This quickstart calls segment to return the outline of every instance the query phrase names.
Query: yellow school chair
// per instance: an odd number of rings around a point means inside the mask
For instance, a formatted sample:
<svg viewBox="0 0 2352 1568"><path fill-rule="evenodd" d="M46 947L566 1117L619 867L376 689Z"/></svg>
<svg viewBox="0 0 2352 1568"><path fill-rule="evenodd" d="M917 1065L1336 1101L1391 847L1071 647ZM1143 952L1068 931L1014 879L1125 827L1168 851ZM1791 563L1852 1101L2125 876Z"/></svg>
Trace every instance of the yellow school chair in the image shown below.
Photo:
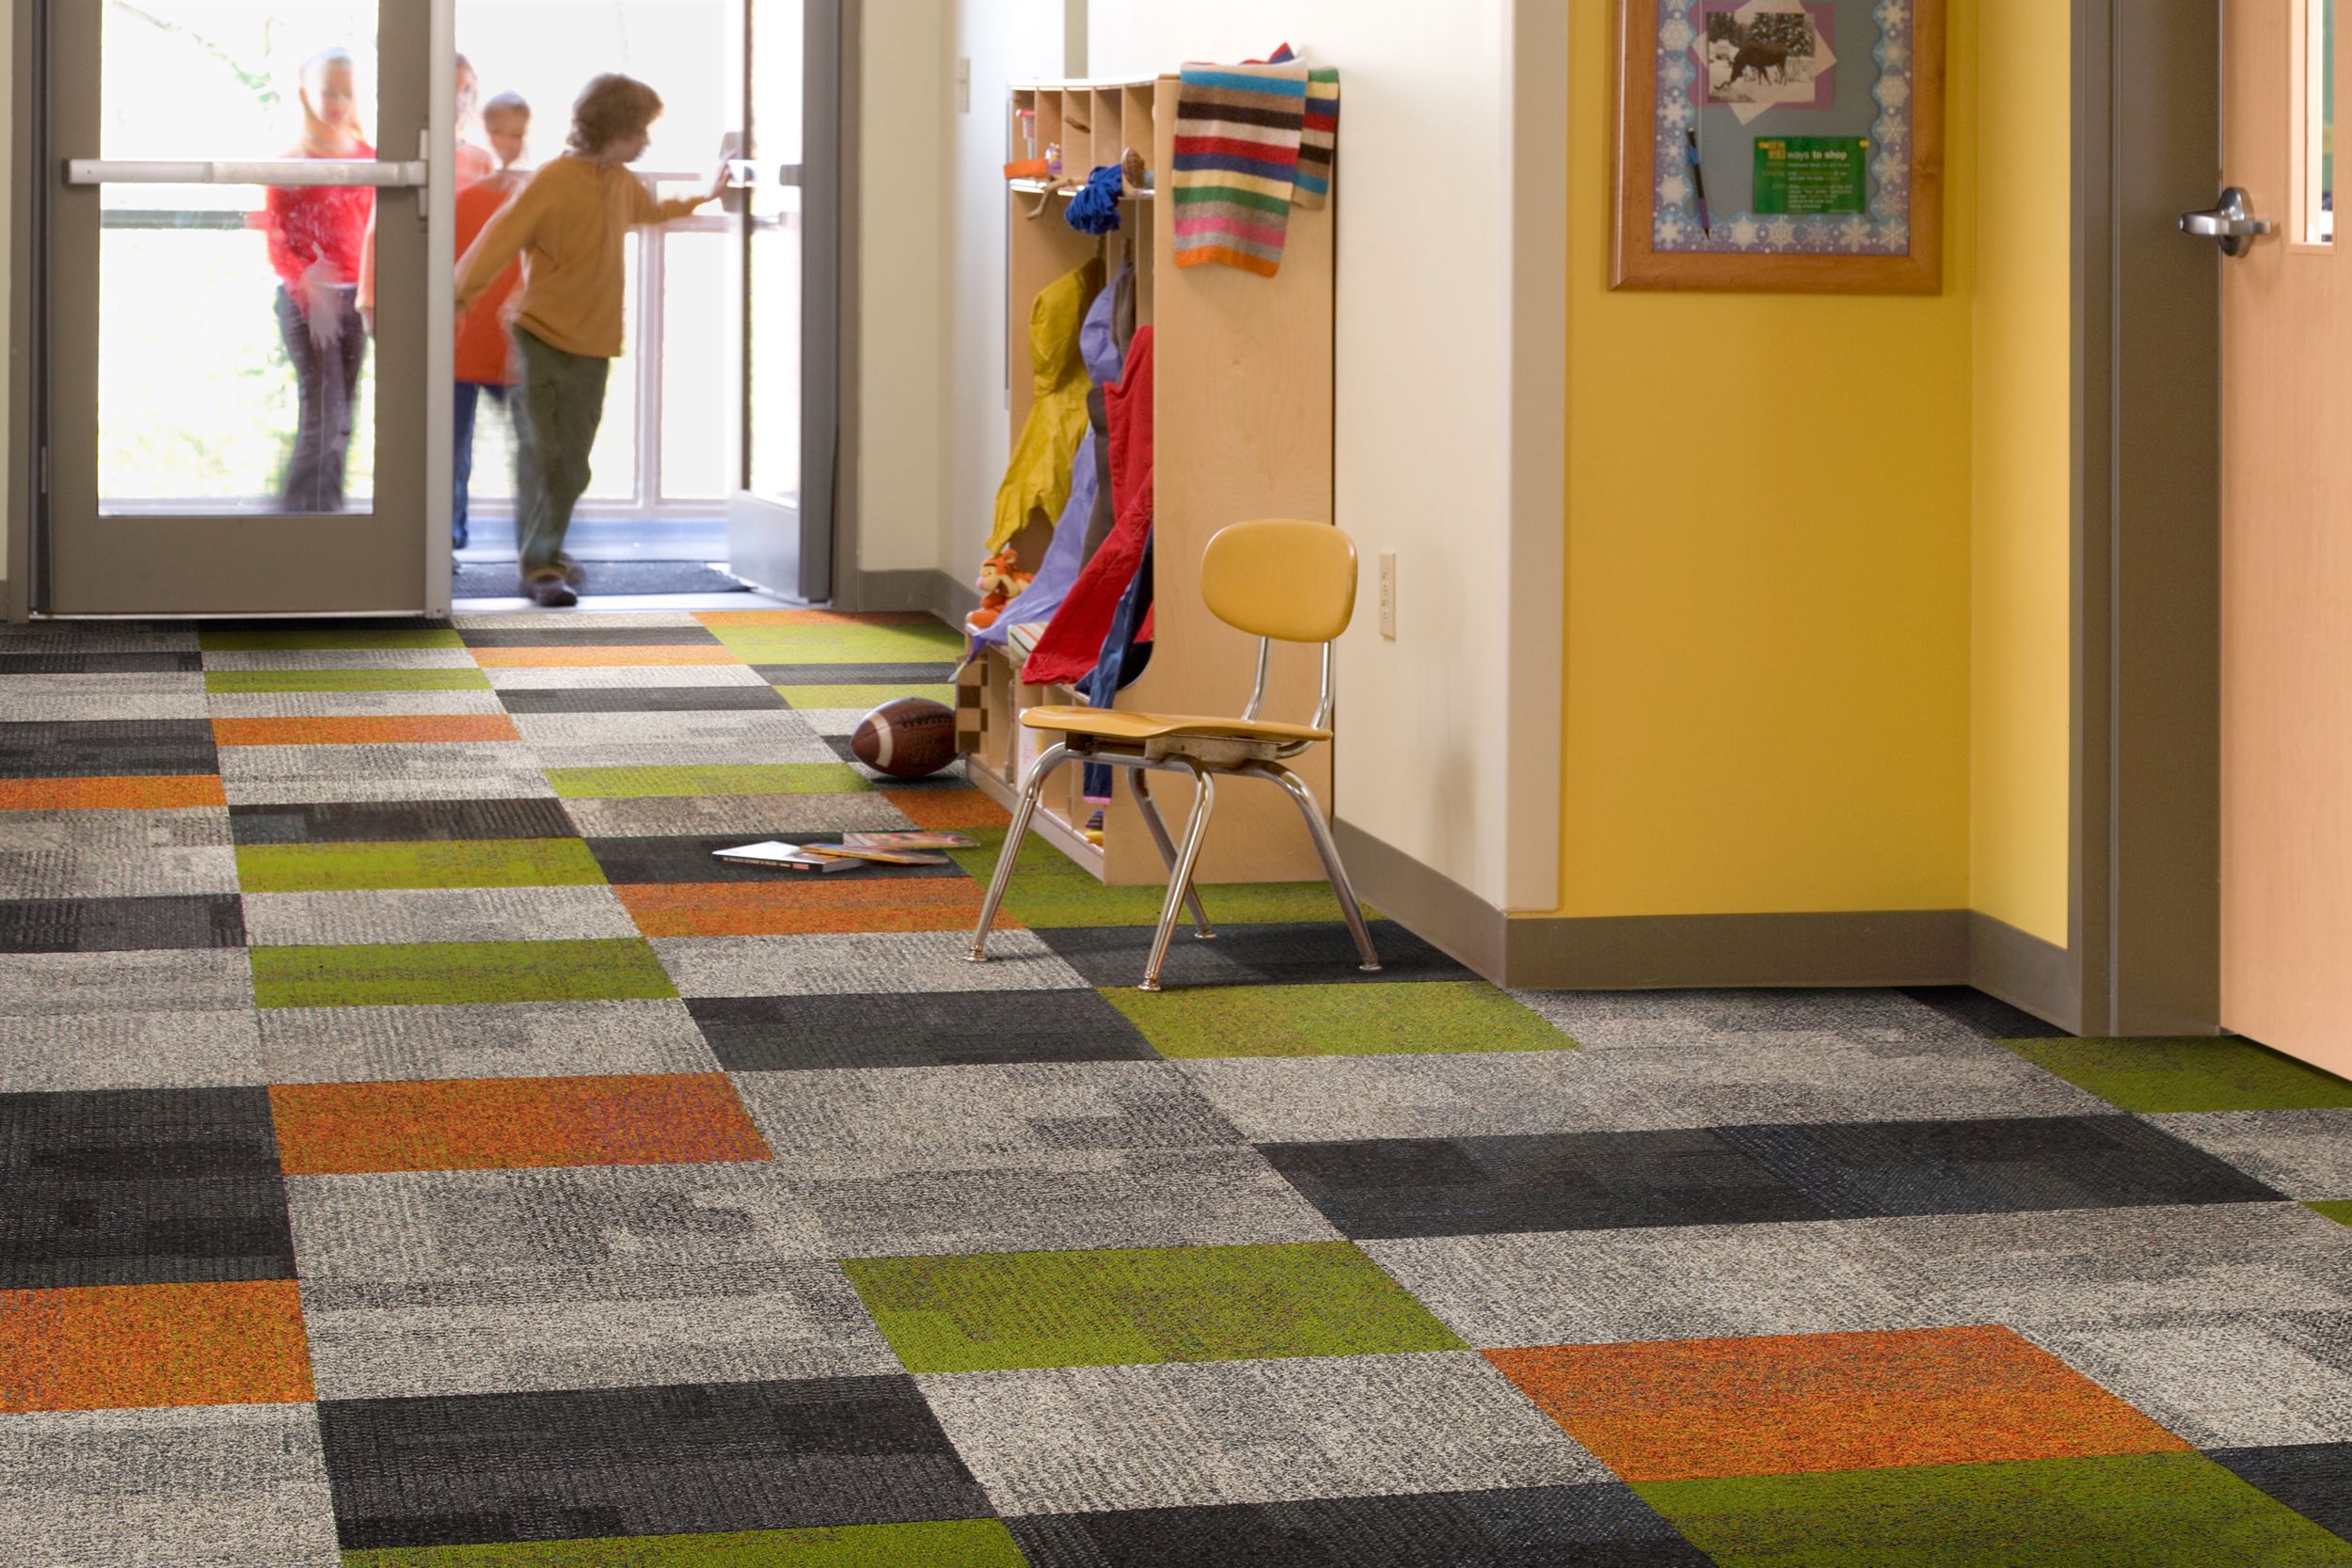
<svg viewBox="0 0 2352 1568"><path fill-rule="evenodd" d="M1331 737L1336 639L1352 620L1358 561L1351 538L1332 525L1290 519L1234 523L1212 536L1201 558L1200 589L1205 605L1219 620L1260 638L1254 689L1239 718L1167 715L1081 706L1040 706L1022 713L1024 726L1062 735L1029 768L981 910L968 961L984 962L987 940L1043 786L1056 768L1073 758L1124 768L1136 804L1170 873L1168 893L1139 990L1156 991L1180 908L1189 907L1199 939L1216 936L1191 881L1214 807L1216 777L1233 775L1272 781L1287 791L1304 817L1366 973L1380 969L1361 910L1318 804L1308 785L1281 763ZM1305 725L1261 720L1275 641L1322 643L1321 691L1312 722ZM1142 778L1149 769L1189 773L1196 794L1181 850L1173 845Z"/></svg>

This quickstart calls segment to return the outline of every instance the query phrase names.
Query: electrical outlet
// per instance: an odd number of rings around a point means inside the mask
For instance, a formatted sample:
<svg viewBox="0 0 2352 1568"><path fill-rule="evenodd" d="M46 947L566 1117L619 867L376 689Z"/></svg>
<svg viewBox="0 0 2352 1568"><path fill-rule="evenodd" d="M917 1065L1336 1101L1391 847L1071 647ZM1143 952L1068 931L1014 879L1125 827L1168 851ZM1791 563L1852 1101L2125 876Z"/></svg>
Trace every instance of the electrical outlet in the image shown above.
<svg viewBox="0 0 2352 1568"><path fill-rule="evenodd" d="M971 105L971 60L967 57L958 57L955 68L955 101L957 113L968 113Z"/></svg>
<svg viewBox="0 0 2352 1568"><path fill-rule="evenodd" d="M1394 550L1378 551L1378 613L1379 634L1385 640L1396 639L1396 558Z"/></svg>

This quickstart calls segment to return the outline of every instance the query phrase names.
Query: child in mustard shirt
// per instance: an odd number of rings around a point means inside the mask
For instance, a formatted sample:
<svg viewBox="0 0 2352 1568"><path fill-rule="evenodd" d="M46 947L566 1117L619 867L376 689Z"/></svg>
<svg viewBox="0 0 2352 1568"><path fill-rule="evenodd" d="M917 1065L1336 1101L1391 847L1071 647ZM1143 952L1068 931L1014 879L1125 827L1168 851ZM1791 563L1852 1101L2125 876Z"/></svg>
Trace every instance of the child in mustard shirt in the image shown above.
<svg viewBox="0 0 2352 1568"><path fill-rule="evenodd" d="M687 216L723 190L724 169L704 196L658 201L625 166L643 154L663 103L652 87L623 74L602 74L590 81L574 104L568 152L547 163L483 231L459 262L454 299L462 317L518 253L523 258L524 280L514 329L523 373L515 411L517 438L516 540L521 592L543 607L576 604L580 571L561 548L574 509L590 480L589 455L602 414L611 361L623 351L626 235L630 229Z"/></svg>

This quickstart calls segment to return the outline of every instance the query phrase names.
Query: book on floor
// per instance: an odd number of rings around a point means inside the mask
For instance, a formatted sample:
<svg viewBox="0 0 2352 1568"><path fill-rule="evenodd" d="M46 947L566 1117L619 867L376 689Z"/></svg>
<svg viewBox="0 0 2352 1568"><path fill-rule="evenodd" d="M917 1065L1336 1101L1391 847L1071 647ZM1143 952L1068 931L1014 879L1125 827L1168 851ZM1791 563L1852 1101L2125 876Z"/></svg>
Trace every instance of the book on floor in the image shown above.
<svg viewBox="0 0 2352 1568"><path fill-rule="evenodd" d="M841 847L846 847L902 850L925 850L978 847L978 841L969 834L948 831L923 831L844 832L841 836Z"/></svg>
<svg viewBox="0 0 2352 1568"><path fill-rule="evenodd" d="M857 859L818 854L802 846L777 841L763 842L712 852L715 858L726 863L803 872L833 872L855 869L864 863Z"/></svg>
<svg viewBox="0 0 2352 1568"><path fill-rule="evenodd" d="M952 863L946 855L933 853L844 845L810 845L803 847L809 851L825 856L850 859L884 864L914 866L928 865L946 865Z"/></svg>

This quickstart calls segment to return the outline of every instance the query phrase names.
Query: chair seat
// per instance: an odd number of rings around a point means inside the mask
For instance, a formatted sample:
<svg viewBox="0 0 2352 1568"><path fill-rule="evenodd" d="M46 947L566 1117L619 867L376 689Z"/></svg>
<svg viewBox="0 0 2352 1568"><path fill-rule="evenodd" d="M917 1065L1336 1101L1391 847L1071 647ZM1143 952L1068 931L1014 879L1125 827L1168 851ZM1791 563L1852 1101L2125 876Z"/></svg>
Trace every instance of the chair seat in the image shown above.
<svg viewBox="0 0 2352 1568"><path fill-rule="evenodd" d="M1331 731L1307 725L1226 717L1168 715L1079 706L1041 706L1025 710L1021 717L1025 727L1117 741L1144 741L1175 737L1239 738L1279 742L1325 741L1331 738Z"/></svg>

